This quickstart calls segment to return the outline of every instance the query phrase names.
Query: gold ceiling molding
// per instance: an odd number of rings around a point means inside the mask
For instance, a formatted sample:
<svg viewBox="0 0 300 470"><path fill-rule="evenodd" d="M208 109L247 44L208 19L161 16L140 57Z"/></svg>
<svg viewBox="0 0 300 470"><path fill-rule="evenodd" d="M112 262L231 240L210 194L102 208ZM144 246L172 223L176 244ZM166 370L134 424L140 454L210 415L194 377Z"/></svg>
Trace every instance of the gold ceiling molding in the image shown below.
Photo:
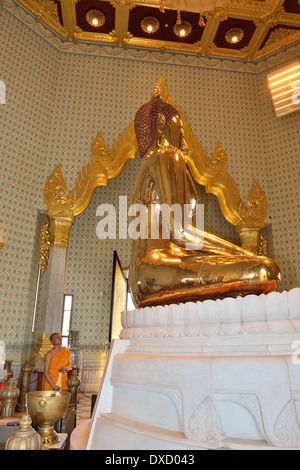
<svg viewBox="0 0 300 470"><path fill-rule="evenodd" d="M56 33L61 37L66 38L66 31L65 27L60 24L57 9L57 4L52 0L18 0L18 3L24 7L36 16L40 20L44 23Z"/></svg>
<svg viewBox="0 0 300 470"><path fill-rule="evenodd" d="M283 41L287 40L288 36L293 35L299 31L291 29L283 28L278 28L278 29L272 32L271 33L269 38L266 43L266 47L270 46L278 42L283 40Z"/></svg>
<svg viewBox="0 0 300 470"><path fill-rule="evenodd" d="M165 11L169 9L177 9L177 2L157 0L107 0L115 9L115 24L113 30L106 34L101 32L101 27L99 32L84 31L77 25L76 4L80 0L60 0L63 27L60 23L57 11L57 3L53 0L15 0L21 5L27 9L63 39L77 42L119 46L192 54L213 57L221 57L254 62L271 55L299 41L300 35L300 15L286 12L283 6L285 0L267 0L263 1L251 0L227 0L225 7L218 7L213 10L203 13L205 20L205 25L201 39L193 44L164 40L157 40L152 37L146 38L135 37L129 29L129 23L130 13L137 5L161 9L162 4ZM214 41L217 30L225 17L234 19L251 21L255 24L256 28L247 46L241 49L236 49L217 46ZM270 29L279 25L284 30L278 39L276 35L261 48L262 44L270 30ZM296 28L292 34L287 29L292 27Z"/></svg>
<svg viewBox="0 0 300 470"><path fill-rule="evenodd" d="M66 39L71 40L76 38L77 33L81 31L81 29L77 27L77 22L76 11L75 6L78 1L79 0L61 0L61 8L63 23L65 27L65 33Z"/></svg>
<svg viewBox="0 0 300 470"><path fill-rule="evenodd" d="M175 106L182 114L185 137L189 151L185 159L196 182L205 187L206 192L216 195L223 215L235 228L240 235L243 247L257 253L259 249L260 237L268 211L266 198L258 183L254 179L252 188L247 200L247 206L241 199L237 185L227 169L227 157L222 145L218 144L211 158L209 158L201 143L190 128L184 115L172 100L167 89L163 76L155 84L153 94L160 94L163 100ZM109 150L100 131L91 145L91 159L82 169L76 180L75 186L71 192L67 194L67 186L61 172L61 164L56 167L47 180L44 189L44 202L47 208L51 229L51 246L61 246L66 248L69 231L74 218L85 210L89 204L96 187L108 185L108 179L114 179L120 174L128 159L135 158L138 150L134 127L133 121L119 137Z"/></svg>
<svg viewBox="0 0 300 470"><path fill-rule="evenodd" d="M128 7L129 9L133 8L136 4L137 3L133 0L110 0L110 2L113 6L118 7Z"/></svg>

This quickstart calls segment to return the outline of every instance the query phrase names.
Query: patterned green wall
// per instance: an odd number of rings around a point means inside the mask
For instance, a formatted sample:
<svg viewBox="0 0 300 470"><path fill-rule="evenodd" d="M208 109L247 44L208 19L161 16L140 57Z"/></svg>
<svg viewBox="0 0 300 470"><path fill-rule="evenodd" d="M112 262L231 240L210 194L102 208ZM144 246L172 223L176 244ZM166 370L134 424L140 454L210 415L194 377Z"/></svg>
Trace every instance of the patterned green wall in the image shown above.
<svg viewBox="0 0 300 470"><path fill-rule="evenodd" d="M56 39L36 30L37 22L16 10L13 2L7 2L11 12L4 10L1 19L0 39L1 47L1 77L7 88L7 104L1 106L0 133L4 136L1 149L0 229L5 233L5 245L0 254L0 338L5 341L10 355L18 362L28 355L36 336L29 333L33 305L37 246L37 212L44 209L42 197L44 183L51 172L60 162L69 190L73 188L77 174L90 158L91 143L101 129L107 145L111 145L133 119L136 111L149 97L157 79L163 74L172 98L186 114L191 127L208 152L212 153L218 141L222 143L229 159L229 170L239 187L242 197L245 202L254 176L265 191L269 205L268 232L272 253L281 268L283 279L280 290L288 289L299 286L299 215L296 206L299 196L299 112L277 120L266 85L266 71L253 71L247 63L235 73L236 64L227 64L227 71L222 61L191 66L187 63L179 65L167 55L164 63L162 53L154 59L150 52L143 60L121 55L117 48L111 51L110 57L59 50ZM84 213L77 217L71 230L67 258L65 292L74 294L74 307L72 328L80 331L80 342L87 358L94 360L108 338L113 250L117 250L123 266L129 264L130 242L122 240L99 240L96 235L97 216L95 211L100 203L118 203L118 195L127 195L129 202L140 161L130 160L119 177L96 190L91 203ZM206 204L205 229L237 243L238 238L233 229L223 218L215 198L199 189L200 199ZM37 328L42 314L42 305L39 301ZM43 292L42 282L40 299Z"/></svg>

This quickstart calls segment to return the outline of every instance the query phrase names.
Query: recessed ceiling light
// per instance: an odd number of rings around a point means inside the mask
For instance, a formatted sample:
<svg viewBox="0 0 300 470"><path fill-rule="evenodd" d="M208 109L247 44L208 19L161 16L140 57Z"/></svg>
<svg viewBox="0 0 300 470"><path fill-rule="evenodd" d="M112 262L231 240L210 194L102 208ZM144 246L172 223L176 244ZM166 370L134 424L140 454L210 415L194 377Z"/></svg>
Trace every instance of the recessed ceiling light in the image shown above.
<svg viewBox="0 0 300 470"><path fill-rule="evenodd" d="M244 31L240 28L236 27L228 30L225 35L225 39L228 43L233 44L235 44L241 41L244 36Z"/></svg>
<svg viewBox="0 0 300 470"><path fill-rule="evenodd" d="M179 37L184 37L188 36L191 33L192 29L192 24L185 20L181 20L181 22L180 24L176 23L173 28L174 33Z"/></svg>
<svg viewBox="0 0 300 470"><path fill-rule="evenodd" d="M147 33L151 34L155 32L159 29L160 25L160 24L157 18L152 16L147 16L142 19L140 25L142 30Z"/></svg>
<svg viewBox="0 0 300 470"><path fill-rule="evenodd" d="M86 14L86 20L91 26L96 27L101 27L105 22L105 17L103 13L99 10L93 9L91 10L89 10Z"/></svg>

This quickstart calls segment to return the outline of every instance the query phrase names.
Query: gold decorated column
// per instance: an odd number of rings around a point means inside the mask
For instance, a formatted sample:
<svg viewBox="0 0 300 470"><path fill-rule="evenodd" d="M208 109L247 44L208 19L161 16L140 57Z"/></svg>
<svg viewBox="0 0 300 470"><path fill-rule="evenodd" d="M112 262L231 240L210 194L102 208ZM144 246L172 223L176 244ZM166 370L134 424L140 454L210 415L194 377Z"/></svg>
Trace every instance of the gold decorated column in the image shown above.
<svg viewBox="0 0 300 470"><path fill-rule="evenodd" d="M48 218L50 226L50 244L48 264L46 274L46 280L44 297L43 302L43 308L42 331L46 336L50 335L54 332L60 332L63 306L65 270L69 233L74 220L74 214L75 192L73 191L68 195L63 195L66 191L66 184L61 174L59 165L52 173L48 179L44 189L44 201L48 209Z"/></svg>
<svg viewBox="0 0 300 470"><path fill-rule="evenodd" d="M48 265L46 276L47 276L43 309L44 321L43 331L46 335L50 335L54 332L60 332L63 307L64 289L64 284L67 250L70 229L74 220L74 216L65 216L65 217L49 215L50 225L50 245Z"/></svg>
<svg viewBox="0 0 300 470"><path fill-rule="evenodd" d="M61 173L61 163L56 167L48 178L44 187L43 199L48 211L47 217L49 221L50 243L48 265L47 260L48 255L47 251L48 247L46 242L46 254L42 249L42 255L40 261L44 271L47 263L46 282L43 307L43 318L41 322L41 332L30 364L34 365L36 358L41 356L41 351L45 351L50 343L48 336L54 332L60 332L64 292L64 282L66 261L69 233L75 217L82 213L88 206L96 187L106 185L109 179L117 177L121 172L127 160L135 157L137 149L136 139L132 123L125 129L110 150L106 145L100 132L95 139L91 148L92 159L82 169L78 175L75 186L71 192L67 194L67 185Z"/></svg>
<svg viewBox="0 0 300 470"><path fill-rule="evenodd" d="M239 233L241 241L241 244L244 249L254 253L254 254L261 255L259 247L260 249L261 232L262 228L256 227L245 227L241 226L237 228L237 232Z"/></svg>
<svg viewBox="0 0 300 470"><path fill-rule="evenodd" d="M262 247L262 240L264 240L262 234L265 224L265 220L268 213L267 201L264 193L254 178L253 181L253 185L247 200L247 206L240 200L239 207L239 213L242 220L236 225L235 229L240 235L242 247L247 250L259 255L266 255L266 247Z"/></svg>

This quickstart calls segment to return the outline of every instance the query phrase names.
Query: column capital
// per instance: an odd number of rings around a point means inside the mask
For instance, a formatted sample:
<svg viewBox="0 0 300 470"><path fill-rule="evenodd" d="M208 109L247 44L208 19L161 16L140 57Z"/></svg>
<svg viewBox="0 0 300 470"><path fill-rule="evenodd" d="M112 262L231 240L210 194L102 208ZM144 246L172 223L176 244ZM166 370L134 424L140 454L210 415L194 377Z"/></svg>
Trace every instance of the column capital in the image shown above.
<svg viewBox="0 0 300 470"><path fill-rule="evenodd" d="M241 227L236 231L239 233L241 240L241 244L244 249L250 251L256 255L260 254L259 251L261 234L262 228L256 227Z"/></svg>
<svg viewBox="0 0 300 470"><path fill-rule="evenodd" d="M50 247L58 247L63 248L67 251L68 244L68 240L71 227L74 221L74 216L57 216L49 215L50 225Z"/></svg>

